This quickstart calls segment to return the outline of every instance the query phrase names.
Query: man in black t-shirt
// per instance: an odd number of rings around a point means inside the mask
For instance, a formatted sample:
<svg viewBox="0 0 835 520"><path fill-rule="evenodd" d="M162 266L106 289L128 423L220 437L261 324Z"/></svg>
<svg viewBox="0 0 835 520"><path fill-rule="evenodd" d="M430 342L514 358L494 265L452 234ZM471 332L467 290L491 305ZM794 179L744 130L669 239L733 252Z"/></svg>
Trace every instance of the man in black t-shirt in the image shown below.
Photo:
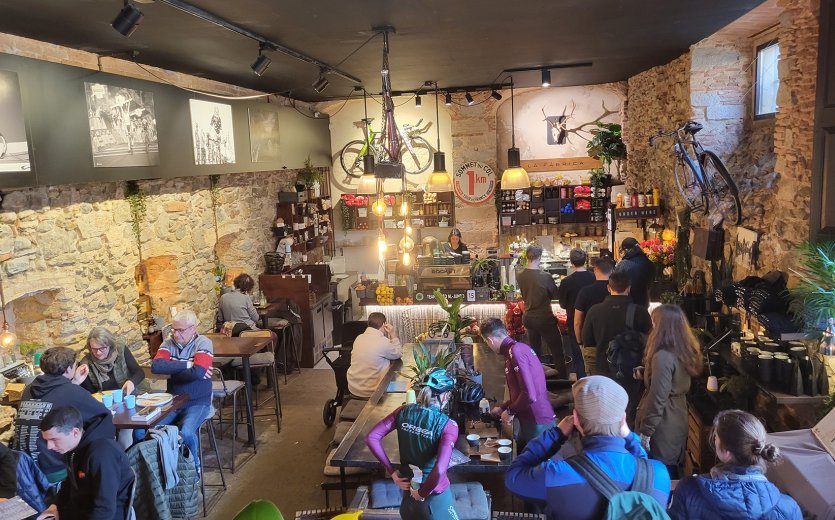
<svg viewBox="0 0 835 520"><path fill-rule="evenodd" d="M608 286L608 280L614 269L614 262L608 257L599 257L593 263L593 269L595 278L595 282L587 286L580 290L575 301L574 309L575 307L573 328L578 344L582 347L582 329L585 317L589 310L592 306L602 302L609 295ZM587 374L593 373L589 370L588 362L585 367Z"/></svg>
<svg viewBox="0 0 835 520"><path fill-rule="evenodd" d="M572 363L569 370L575 374L578 379L586 376L580 348L575 336L574 325L575 303L580 290L596 281L594 274L586 269L587 256L584 250L574 248L569 255L569 259L575 271L562 280L558 288L558 297L560 305L566 311L567 317L566 321L568 341L569 345L565 350L570 352Z"/></svg>

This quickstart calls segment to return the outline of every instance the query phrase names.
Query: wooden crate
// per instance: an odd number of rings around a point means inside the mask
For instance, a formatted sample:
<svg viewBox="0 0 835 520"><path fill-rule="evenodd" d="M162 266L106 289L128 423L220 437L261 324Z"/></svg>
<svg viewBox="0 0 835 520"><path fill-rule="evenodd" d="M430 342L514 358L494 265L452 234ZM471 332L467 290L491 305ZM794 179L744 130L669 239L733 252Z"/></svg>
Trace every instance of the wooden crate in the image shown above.
<svg viewBox="0 0 835 520"><path fill-rule="evenodd" d="M715 454L710 447L709 440L711 424L706 424L694 407L688 405L688 435L685 455L684 468L684 474L688 475L706 473L716 464Z"/></svg>

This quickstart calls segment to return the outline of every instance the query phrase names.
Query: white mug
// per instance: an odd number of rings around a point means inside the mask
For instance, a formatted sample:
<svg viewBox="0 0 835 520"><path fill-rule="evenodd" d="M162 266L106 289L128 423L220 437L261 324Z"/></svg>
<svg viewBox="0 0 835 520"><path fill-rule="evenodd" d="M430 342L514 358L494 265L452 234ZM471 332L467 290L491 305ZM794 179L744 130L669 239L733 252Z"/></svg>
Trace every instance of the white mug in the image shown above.
<svg viewBox="0 0 835 520"><path fill-rule="evenodd" d="M717 392L719 391L719 387L718 380L716 376L709 376L707 380L707 390L710 392Z"/></svg>

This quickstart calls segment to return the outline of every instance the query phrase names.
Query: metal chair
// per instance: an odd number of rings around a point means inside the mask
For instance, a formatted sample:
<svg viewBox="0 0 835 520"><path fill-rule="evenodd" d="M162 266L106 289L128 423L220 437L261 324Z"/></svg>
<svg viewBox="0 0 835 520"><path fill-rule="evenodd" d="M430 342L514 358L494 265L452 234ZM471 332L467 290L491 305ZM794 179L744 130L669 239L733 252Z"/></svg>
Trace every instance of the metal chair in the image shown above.
<svg viewBox="0 0 835 520"><path fill-rule="evenodd" d="M198 430L198 456L202 459L202 435L200 435L200 430L205 429L211 446L214 450L217 464L217 468L220 474L221 485L224 491L227 489L216 439L215 435L213 419L215 412L213 406L207 417L206 417ZM204 477L205 473L205 465L201 463L201 474L199 474L202 498L203 514L204 519L207 515L206 486ZM220 487L216 485L209 485L211 486Z"/></svg>
<svg viewBox="0 0 835 520"><path fill-rule="evenodd" d="M232 397L232 441L230 470L234 475L235 469L235 452L237 437L239 409L238 411L238 394L244 389L245 399L249 400L249 394L245 390L245 386L244 382L236 380L225 380L221 371L217 368L212 368L213 375L212 386L213 398L220 400L220 406L218 410L218 414L220 425L220 436L223 437L223 402L227 397ZM245 419L244 424L249 425L249 420Z"/></svg>
<svg viewBox="0 0 835 520"><path fill-rule="evenodd" d="M277 382L276 374L275 355L275 343L271 342L270 347L268 352L262 352L257 354L251 358L250 363L251 369L264 369L268 378L268 384L272 387L273 393L272 398L275 404L275 413L277 424L277 431L281 432L281 421L282 413L281 409L280 392ZM240 337L268 337L273 338L273 332L265 330L254 330L241 332ZM254 404L256 409L270 400L270 396L261 403L258 399L257 388L256 391L256 396Z"/></svg>

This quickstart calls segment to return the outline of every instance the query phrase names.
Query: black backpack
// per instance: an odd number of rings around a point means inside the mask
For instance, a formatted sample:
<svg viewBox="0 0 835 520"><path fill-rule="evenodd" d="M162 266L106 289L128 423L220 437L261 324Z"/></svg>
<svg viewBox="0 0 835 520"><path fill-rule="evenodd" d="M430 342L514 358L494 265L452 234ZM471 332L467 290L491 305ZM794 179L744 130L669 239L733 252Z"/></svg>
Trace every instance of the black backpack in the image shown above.
<svg viewBox="0 0 835 520"><path fill-rule="evenodd" d="M642 333L633 329L637 304L630 303L627 309L626 322L627 329L614 337L609 343L606 353L606 357L609 367L610 373L619 378L631 379L633 375L633 369L642 365L646 336Z"/></svg>

